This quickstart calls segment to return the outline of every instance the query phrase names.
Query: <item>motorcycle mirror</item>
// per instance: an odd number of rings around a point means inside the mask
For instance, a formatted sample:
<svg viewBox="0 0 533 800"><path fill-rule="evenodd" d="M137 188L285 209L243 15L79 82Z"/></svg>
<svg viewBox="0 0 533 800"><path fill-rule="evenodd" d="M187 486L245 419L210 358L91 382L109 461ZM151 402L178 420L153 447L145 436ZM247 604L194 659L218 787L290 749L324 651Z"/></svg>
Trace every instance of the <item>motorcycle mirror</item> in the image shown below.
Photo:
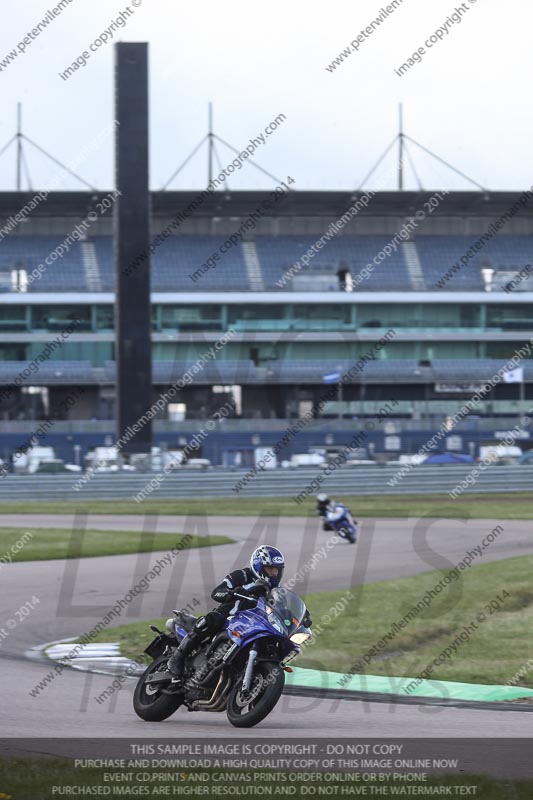
<svg viewBox="0 0 533 800"><path fill-rule="evenodd" d="M163 635L163 631L160 631L156 626L151 624L150 626L149 626L152 631L160 635Z"/></svg>

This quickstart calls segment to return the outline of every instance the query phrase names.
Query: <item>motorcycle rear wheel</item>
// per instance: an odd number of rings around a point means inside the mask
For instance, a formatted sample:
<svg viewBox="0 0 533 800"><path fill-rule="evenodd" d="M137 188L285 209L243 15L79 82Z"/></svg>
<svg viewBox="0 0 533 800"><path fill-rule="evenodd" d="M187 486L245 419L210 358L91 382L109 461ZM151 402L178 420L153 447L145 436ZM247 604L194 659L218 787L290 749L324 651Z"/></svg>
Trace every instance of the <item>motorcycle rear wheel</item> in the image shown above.
<svg viewBox="0 0 533 800"><path fill-rule="evenodd" d="M240 678L232 690L228 698L226 713L229 721L233 726L246 728L253 727L267 717L276 705L283 691L285 683L285 673L279 665L271 662L261 662L255 667L250 693L250 699L242 696L242 678Z"/></svg>
<svg viewBox="0 0 533 800"><path fill-rule="evenodd" d="M159 685L152 688L148 686L150 674L161 671L166 667L168 656L162 656L150 664L138 681L133 698L133 706L136 713L141 719L151 722L160 722L171 716L183 703L183 696L181 692L170 694L163 694L162 690L166 685Z"/></svg>

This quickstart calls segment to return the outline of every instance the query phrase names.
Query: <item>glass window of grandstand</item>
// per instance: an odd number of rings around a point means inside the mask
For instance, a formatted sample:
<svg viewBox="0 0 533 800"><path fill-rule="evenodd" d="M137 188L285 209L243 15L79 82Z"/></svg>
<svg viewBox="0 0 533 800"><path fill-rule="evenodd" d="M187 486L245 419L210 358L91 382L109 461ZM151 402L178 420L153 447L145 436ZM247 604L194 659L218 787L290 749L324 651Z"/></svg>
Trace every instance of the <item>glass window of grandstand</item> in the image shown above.
<svg viewBox="0 0 533 800"><path fill-rule="evenodd" d="M17 411L16 418L20 420L28 419L32 420L43 419L49 414L50 407L49 396L49 389L45 387L26 386L21 388L21 395L19 404L17 404Z"/></svg>
<svg viewBox="0 0 533 800"><path fill-rule="evenodd" d="M161 307L161 328L165 330L180 331L184 332L193 331L219 331L223 329L222 322L222 310L220 305L208 305L190 306L182 306L166 305Z"/></svg>
<svg viewBox="0 0 533 800"><path fill-rule="evenodd" d="M351 306L344 304L332 304L328 305L318 304L266 305L234 306L228 306L228 324L237 330L246 331L280 331L284 330L313 331L342 330L351 326Z"/></svg>
<svg viewBox="0 0 533 800"><path fill-rule="evenodd" d="M500 342L487 342L485 345L485 357L487 358L505 361L512 359L515 355L517 350L524 348L527 352L528 342L526 341L507 341Z"/></svg>
<svg viewBox="0 0 533 800"><path fill-rule="evenodd" d="M2 343L0 346L0 362L19 361L27 361L27 350L25 345L21 343Z"/></svg>
<svg viewBox="0 0 533 800"><path fill-rule="evenodd" d="M114 328L114 307L110 305L104 306L96 306L95 311L95 322L97 331L112 331Z"/></svg>
<svg viewBox="0 0 533 800"><path fill-rule="evenodd" d="M286 319L286 307L281 305L274 305L250 305L228 306L228 325L239 331L274 331L289 329L289 320Z"/></svg>
<svg viewBox="0 0 533 800"><path fill-rule="evenodd" d="M316 304L312 305L304 304L295 304L290 310L290 324L289 329L293 330L314 331L334 331L347 329L352 327L352 309L351 305L345 304Z"/></svg>
<svg viewBox="0 0 533 800"><path fill-rule="evenodd" d="M51 306L34 306L32 309L32 330L59 331L63 331L73 322L78 321L75 331L84 331L91 330L91 310L90 306L69 306L63 305Z"/></svg>
<svg viewBox="0 0 533 800"><path fill-rule="evenodd" d="M522 330L531 330L533 327L533 316L529 306L525 304L507 305L491 305L487 305L487 328L505 331Z"/></svg>
<svg viewBox="0 0 533 800"><path fill-rule="evenodd" d="M479 328L481 323L480 306L470 305L444 304L438 303L429 305L424 304L416 306L416 315L421 323L416 327L453 330Z"/></svg>
<svg viewBox="0 0 533 800"><path fill-rule="evenodd" d="M479 307L474 305L438 304L413 304L406 305L400 304L361 305L357 307L357 327L362 328L374 328L386 330L390 328L407 330L430 329L451 330L479 328L481 324L481 316Z"/></svg>
<svg viewBox="0 0 533 800"><path fill-rule="evenodd" d="M27 327L26 308L23 306L0 306L0 331L26 331Z"/></svg>

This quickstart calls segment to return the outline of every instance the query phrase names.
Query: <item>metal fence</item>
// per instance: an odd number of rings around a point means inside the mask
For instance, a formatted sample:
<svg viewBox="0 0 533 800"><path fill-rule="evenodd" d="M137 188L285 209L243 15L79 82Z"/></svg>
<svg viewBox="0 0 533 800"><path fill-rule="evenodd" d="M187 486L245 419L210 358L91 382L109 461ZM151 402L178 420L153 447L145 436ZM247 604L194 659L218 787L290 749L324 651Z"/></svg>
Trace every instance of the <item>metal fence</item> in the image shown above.
<svg viewBox="0 0 533 800"><path fill-rule="evenodd" d="M278 469L259 472L238 491L234 488L247 474L245 470L214 469L176 472L157 480L156 473L95 474L82 484L84 476L72 474L19 476L9 475L0 481L0 501L26 500L64 500L79 501L81 505L84 500L128 500L146 489L151 481L158 483L158 489L144 493L146 498L191 498L296 497L309 488L310 497L321 491L329 492L335 496L360 495L442 494L446 498L448 493L480 467L475 464L463 465L418 466L412 469L395 485L388 484L398 472L398 466L342 467L327 476L318 468ZM520 465L516 466L487 466L464 492L513 492L533 490L533 466Z"/></svg>

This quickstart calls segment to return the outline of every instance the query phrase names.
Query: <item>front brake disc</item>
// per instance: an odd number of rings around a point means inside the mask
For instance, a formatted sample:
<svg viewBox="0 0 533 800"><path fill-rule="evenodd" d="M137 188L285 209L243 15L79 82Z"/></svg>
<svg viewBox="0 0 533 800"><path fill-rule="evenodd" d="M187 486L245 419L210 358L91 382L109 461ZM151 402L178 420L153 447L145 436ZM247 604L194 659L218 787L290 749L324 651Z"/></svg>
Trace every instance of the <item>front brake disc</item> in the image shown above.
<svg viewBox="0 0 533 800"><path fill-rule="evenodd" d="M240 708L250 705L261 693L264 682L262 676L255 676L253 687L244 694L242 688L238 693L236 697L236 703Z"/></svg>

